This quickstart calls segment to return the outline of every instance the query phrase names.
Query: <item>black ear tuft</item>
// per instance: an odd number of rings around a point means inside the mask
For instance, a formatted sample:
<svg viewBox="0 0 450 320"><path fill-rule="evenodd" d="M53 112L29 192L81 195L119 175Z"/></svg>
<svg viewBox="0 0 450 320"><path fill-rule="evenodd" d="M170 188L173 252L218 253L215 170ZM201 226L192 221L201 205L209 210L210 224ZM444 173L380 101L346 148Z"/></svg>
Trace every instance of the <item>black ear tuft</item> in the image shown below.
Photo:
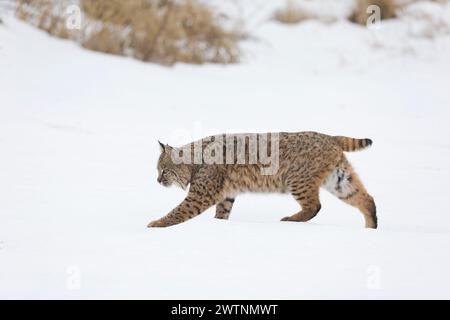
<svg viewBox="0 0 450 320"><path fill-rule="evenodd" d="M158 140L158 142L160 146L161 152L164 152L165 150L165 148L166 146Z"/></svg>

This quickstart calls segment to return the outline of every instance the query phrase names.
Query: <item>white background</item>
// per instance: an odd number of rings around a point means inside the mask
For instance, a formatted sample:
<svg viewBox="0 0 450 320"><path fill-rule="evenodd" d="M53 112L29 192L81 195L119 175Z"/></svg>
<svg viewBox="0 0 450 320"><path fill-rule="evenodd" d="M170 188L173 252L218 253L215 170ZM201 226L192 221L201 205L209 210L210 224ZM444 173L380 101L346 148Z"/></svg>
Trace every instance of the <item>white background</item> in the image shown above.
<svg viewBox="0 0 450 320"><path fill-rule="evenodd" d="M330 24L314 20L288 28L262 18L249 27L258 40L243 42L244 62L231 66L196 66L180 65L170 68L83 50L74 43L55 39L11 17L0 28L0 298L182 298L199 299L408 298L450 298L450 211L448 186L450 179L450 108L450 36L427 19L416 23L413 31L406 18L384 23L380 30L371 30L342 21ZM166 214L184 198L183 190L165 189L157 184L156 162L159 154L157 139L178 145L211 133L260 131L309 131L374 139L374 146L367 151L348 155L378 205L380 230L365 230L361 214L325 192L321 193L322 210L317 218L306 224L282 223L278 220L299 210L297 203L288 195L245 195L238 197L230 221L215 221L213 209L184 224L166 229L146 229L147 223ZM431 28L431 37L422 28Z"/></svg>

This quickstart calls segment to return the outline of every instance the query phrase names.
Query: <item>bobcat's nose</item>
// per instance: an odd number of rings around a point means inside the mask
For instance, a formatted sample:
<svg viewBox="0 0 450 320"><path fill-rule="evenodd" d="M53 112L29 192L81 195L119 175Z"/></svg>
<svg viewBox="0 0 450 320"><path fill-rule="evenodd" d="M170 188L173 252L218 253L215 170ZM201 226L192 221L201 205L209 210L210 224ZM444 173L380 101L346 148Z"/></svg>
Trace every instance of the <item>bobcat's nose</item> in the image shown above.
<svg viewBox="0 0 450 320"><path fill-rule="evenodd" d="M158 177L157 180L158 183L161 183L162 181L162 177Z"/></svg>

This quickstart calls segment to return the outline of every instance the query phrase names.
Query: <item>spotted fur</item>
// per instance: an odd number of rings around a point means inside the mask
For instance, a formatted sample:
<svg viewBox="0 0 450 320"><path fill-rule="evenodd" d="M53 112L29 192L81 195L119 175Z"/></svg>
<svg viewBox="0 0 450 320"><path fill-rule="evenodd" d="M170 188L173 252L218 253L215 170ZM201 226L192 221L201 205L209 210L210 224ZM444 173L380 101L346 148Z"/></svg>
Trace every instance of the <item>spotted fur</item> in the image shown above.
<svg viewBox="0 0 450 320"><path fill-rule="evenodd" d="M161 144L161 154L158 164L158 182L165 186L175 184L185 189L189 186L189 191L184 201L164 217L150 223L148 227L166 227L184 222L202 213L216 204L216 219L228 219L233 206L235 197L241 193L254 192L267 192L290 193L301 207L301 211L282 219L282 221L305 222L315 217L322 207L319 198L319 190L321 186L343 201L359 209L363 214L367 228L377 228L377 219L375 202L365 189L359 178L344 155L344 151L355 151L368 147L373 143L370 139L356 139L344 137L335 137L314 132L302 132L298 133L279 133L279 169L274 175L263 175L260 170L265 166L259 162L255 164L174 164L171 155L174 151L179 152L176 148ZM201 142L204 147L213 142L215 137L208 137ZM187 146L194 150L194 143ZM246 150L248 150L248 141L246 141Z"/></svg>

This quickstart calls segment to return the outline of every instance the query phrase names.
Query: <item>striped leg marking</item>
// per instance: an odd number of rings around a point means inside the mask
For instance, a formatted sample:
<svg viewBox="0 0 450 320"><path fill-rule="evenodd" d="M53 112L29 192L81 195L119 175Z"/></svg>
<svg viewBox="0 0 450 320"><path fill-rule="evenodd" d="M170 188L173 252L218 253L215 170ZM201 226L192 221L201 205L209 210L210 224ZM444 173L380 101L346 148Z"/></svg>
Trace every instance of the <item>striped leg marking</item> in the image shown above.
<svg viewBox="0 0 450 320"><path fill-rule="evenodd" d="M216 205L216 213L215 218L219 219L228 220L235 200L234 198L226 198L226 199Z"/></svg>

